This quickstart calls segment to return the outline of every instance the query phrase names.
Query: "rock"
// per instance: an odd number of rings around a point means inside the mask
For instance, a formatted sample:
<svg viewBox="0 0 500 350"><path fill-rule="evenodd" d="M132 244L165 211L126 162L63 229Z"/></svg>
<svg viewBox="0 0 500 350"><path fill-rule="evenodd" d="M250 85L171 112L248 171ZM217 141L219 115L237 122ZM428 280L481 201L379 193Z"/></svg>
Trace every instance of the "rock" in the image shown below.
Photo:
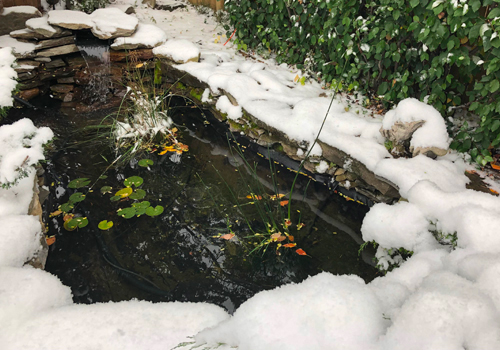
<svg viewBox="0 0 500 350"><path fill-rule="evenodd" d="M342 168L338 168L335 172L334 175L336 176L343 175L346 171L346 170Z"/></svg>
<svg viewBox="0 0 500 350"><path fill-rule="evenodd" d="M148 6L152 8L155 8L156 4L156 0L142 0L142 2L143 4Z"/></svg>
<svg viewBox="0 0 500 350"><path fill-rule="evenodd" d="M91 30L94 35L100 39L111 39L113 38L129 36L133 34L137 28L139 23L137 18L128 15L117 8L96 9L91 15L94 25Z"/></svg>
<svg viewBox="0 0 500 350"><path fill-rule="evenodd" d="M74 77L67 77L65 78L61 78L57 79L57 83L60 84L71 84L75 83Z"/></svg>
<svg viewBox="0 0 500 350"><path fill-rule="evenodd" d="M39 50L48 48L61 46L70 44L74 44L75 40L74 41L74 36L70 35L72 36L67 36L54 39L43 40L39 41L38 45L36 45L36 50Z"/></svg>
<svg viewBox="0 0 500 350"><path fill-rule="evenodd" d="M16 30L9 33L10 36L17 39L30 40L34 40L43 39L46 37L28 28L23 28L25 29Z"/></svg>
<svg viewBox="0 0 500 350"><path fill-rule="evenodd" d="M37 87L34 88L26 90L22 90L20 91L18 96L22 99L26 101L28 101L37 96L40 94L40 89Z"/></svg>
<svg viewBox="0 0 500 350"><path fill-rule="evenodd" d="M49 57L63 55L76 52L80 52L79 51L78 47L74 44L68 44L70 45L61 46L44 50L40 51L39 51L35 54L39 57Z"/></svg>
<svg viewBox="0 0 500 350"><path fill-rule="evenodd" d="M256 141L258 145L265 147L271 147L278 142L279 142L277 139L267 134L262 134Z"/></svg>
<svg viewBox="0 0 500 350"><path fill-rule="evenodd" d="M47 63L44 65L46 69L52 69L66 66L66 64L62 59L58 58L53 60L52 61Z"/></svg>
<svg viewBox="0 0 500 350"><path fill-rule="evenodd" d="M8 34L13 31L14 31L26 28L25 22L30 19L41 17L42 15L38 9L32 6L13 6L11 7L6 7L3 11L0 16L0 36Z"/></svg>
<svg viewBox="0 0 500 350"><path fill-rule="evenodd" d="M344 174L346 177L346 179L352 182L356 180L357 180L358 176L354 173L350 172L348 172Z"/></svg>
<svg viewBox="0 0 500 350"><path fill-rule="evenodd" d="M48 12L48 24L55 25L64 28L74 30L91 29L94 25L94 23L91 16L85 13L80 11L64 10L57 10Z"/></svg>
<svg viewBox="0 0 500 350"><path fill-rule="evenodd" d="M31 71L20 73L18 73L18 77L17 77L19 81L24 81L36 78L38 76L38 72L35 70L31 70Z"/></svg>
<svg viewBox="0 0 500 350"><path fill-rule="evenodd" d="M408 123L404 123L399 121L395 122L389 130L386 130L381 127L380 132L384 137L394 143L398 144L402 144L407 141L409 142L414 132L423 125L426 121L420 120L418 121L413 121Z"/></svg>
<svg viewBox="0 0 500 350"><path fill-rule="evenodd" d="M47 22L47 16L43 16L45 17L33 18L26 21L26 27L47 38L51 38L57 36L61 36L65 31L63 28L52 26Z"/></svg>
<svg viewBox="0 0 500 350"><path fill-rule="evenodd" d="M40 62L39 62L32 60L18 60L17 62L17 66L14 68L17 73L29 72L32 71L40 66Z"/></svg>
<svg viewBox="0 0 500 350"><path fill-rule="evenodd" d="M176 3L162 4L156 4L155 9L163 11L167 11L171 12L176 10L179 9L184 8L187 6L183 3L179 2L174 2Z"/></svg>
<svg viewBox="0 0 500 350"><path fill-rule="evenodd" d="M449 150L436 147L415 147L417 148L410 147L410 151L412 152L412 156L415 157L420 154L426 155L427 156L433 159L437 157L438 156L443 156L447 154Z"/></svg>
<svg viewBox="0 0 500 350"><path fill-rule="evenodd" d="M74 87L73 85L67 84L55 84L50 87L50 90L54 92L61 93L68 93L72 91L73 91Z"/></svg>
<svg viewBox="0 0 500 350"><path fill-rule="evenodd" d="M153 54L157 57L165 59L174 63L181 64L189 62L199 62L200 56L200 52L198 46L187 40L181 40L171 39L164 44L153 49Z"/></svg>
<svg viewBox="0 0 500 350"><path fill-rule="evenodd" d="M49 57L37 57L33 59L36 61L41 62L45 63L50 62L53 60Z"/></svg>
<svg viewBox="0 0 500 350"><path fill-rule="evenodd" d="M151 49L140 49L129 52L119 51L109 51L109 60L112 62L122 62L126 61L130 62L143 61L151 59L154 57L153 53Z"/></svg>
<svg viewBox="0 0 500 350"><path fill-rule="evenodd" d="M140 48L142 49L147 48L153 48L158 46L164 43L167 39L166 33L161 29L156 26L148 24L139 24L136 31L130 36L126 37L120 37L116 38L111 46L112 50L130 50Z"/></svg>
<svg viewBox="0 0 500 350"><path fill-rule="evenodd" d="M70 67L62 67L52 70L40 71L39 76L41 81L47 80L58 79L64 77L73 76L75 71L74 68Z"/></svg>
<svg viewBox="0 0 500 350"><path fill-rule="evenodd" d="M133 6L125 4L118 4L114 3L116 4L111 4L106 7L109 8L117 8L119 9L126 14L131 14L135 13L135 9Z"/></svg>
<svg viewBox="0 0 500 350"><path fill-rule="evenodd" d="M337 176L336 175L335 180L338 182L342 182L346 180L347 180L347 176L344 174L342 174Z"/></svg>
<svg viewBox="0 0 500 350"><path fill-rule="evenodd" d="M27 90L31 89L44 85L44 83L39 79L32 79L34 80L24 81L19 83L18 86L19 90Z"/></svg>

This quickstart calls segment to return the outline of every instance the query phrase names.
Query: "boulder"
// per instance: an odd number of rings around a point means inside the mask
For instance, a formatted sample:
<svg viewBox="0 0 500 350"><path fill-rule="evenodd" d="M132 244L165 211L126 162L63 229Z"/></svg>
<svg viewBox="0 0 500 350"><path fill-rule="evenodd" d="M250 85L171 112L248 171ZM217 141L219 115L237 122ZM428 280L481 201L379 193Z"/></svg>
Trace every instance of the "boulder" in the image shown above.
<svg viewBox="0 0 500 350"><path fill-rule="evenodd" d="M13 6L11 7L4 8L3 12L0 15L0 36L3 35L8 34L13 31L25 28L26 21L33 18L37 18L43 16L38 9L32 6Z"/></svg>
<svg viewBox="0 0 500 350"><path fill-rule="evenodd" d="M33 18L26 21L26 26L30 29L47 38L51 38L57 36L61 36L65 30L60 27L50 25L47 20L47 16L43 16L45 17Z"/></svg>
<svg viewBox="0 0 500 350"><path fill-rule="evenodd" d="M39 57L50 57L68 54L76 52L80 52L79 51L78 47L74 44L68 44L70 45L66 45L47 49L39 51L35 54Z"/></svg>
<svg viewBox="0 0 500 350"><path fill-rule="evenodd" d="M10 36L17 39L28 40L34 40L45 39L45 36L42 35L28 28L23 28L25 29L21 29L13 31L9 33Z"/></svg>
<svg viewBox="0 0 500 350"><path fill-rule="evenodd" d="M26 101L28 101L37 96L40 94L40 89L37 87L34 88L26 90L22 90L20 91L18 96L22 99Z"/></svg>
<svg viewBox="0 0 500 350"><path fill-rule="evenodd" d="M179 64L190 62L199 62L200 56L200 52L198 46L187 40L180 40L172 39L174 40L169 40L164 44L153 49L153 52L156 57L167 59L169 61Z"/></svg>
<svg viewBox="0 0 500 350"><path fill-rule="evenodd" d="M422 126L426 122L423 120L417 120L419 121L404 122L398 121L393 124L389 130L387 130L382 127L380 129L380 133L388 140L396 144L403 144L410 141L413 134L416 130Z"/></svg>
<svg viewBox="0 0 500 350"><path fill-rule="evenodd" d="M136 30L138 26L138 19L135 17L129 16L117 8L96 9L91 15L94 25L91 30L94 35L100 39L109 39L128 36L132 35Z"/></svg>
<svg viewBox="0 0 500 350"><path fill-rule="evenodd" d="M420 154L422 154L434 159L438 156L443 156L447 154L449 150L437 147L410 147L410 151L412 152L412 156L415 157Z"/></svg>
<svg viewBox="0 0 500 350"><path fill-rule="evenodd" d="M76 30L89 29L93 27L94 23L91 16L85 13L80 11L64 10L56 10L54 11L50 11L48 15L48 23L51 25L55 25L64 28L72 30Z"/></svg>
<svg viewBox="0 0 500 350"><path fill-rule="evenodd" d="M120 37L116 38L111 46L112 50L131 50L139 48L143 49L146 48L153 48L158 46L162 44L167 40L167 36L165 32L161 29L154 25L148 24L139 24L135 33L130 36L126 37Z"/></svg>

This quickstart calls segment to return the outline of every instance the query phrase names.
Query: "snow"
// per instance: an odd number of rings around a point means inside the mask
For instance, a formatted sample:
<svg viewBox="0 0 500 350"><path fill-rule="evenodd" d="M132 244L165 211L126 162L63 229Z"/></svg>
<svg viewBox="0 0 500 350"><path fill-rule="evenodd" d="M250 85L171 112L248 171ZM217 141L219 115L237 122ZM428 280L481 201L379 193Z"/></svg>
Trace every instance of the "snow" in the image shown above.
<svg viewBox="0 0 500 350"><path fill-rule="evenodd" d="M179 62L186 62L193 59L198 57L200 52L198 47L191 42L187 40L181 40L171 39L164 44L160 46L153 49L153 53L156 55L159 55L163 57L171 57L174 61Z"/></svg>
<svg viewBox="0 0 500 350"><path fill-rule="evenodd" d="M1 15L4 16L8 15L12 13L13 13L36 14L41 15L37 8L32 6L12 6L8 7L4 7Z"/></svg>
<svg viewBox="0 0 500 350"><path fill-rule="evenodd" d="M380 176L394 183L406 200L393 205L378 204L371 208L361 225L364 240L379 242L379 264L400 263L399 267L366 284L358 277L321 273L302 282L258 293L243 304L231 317L219 307L200 303L152 303L140 301L87 305L73 305L69 288L46 272L21 265L39 250L40 231L35 218L26 215L32 193L34 174L32 170L11 189L0 189L0 236L5 244L0 250L0 341L3 349L169 349L195 335L195 344L228 349L311 349L394 350L398 349L455 350L470 349L487 350L500 349L500 198L466 189L465 163L454 153L433 160L421 155L411 159L393 159L384 147L379 128L389 129L396 121L426 120L424 126L415 132L410 143L414 147L447 147L449 142L443 120L435 109L414 99L403 100L383 118L357 106L350 106L343 96L337 95L333 100L320 140L342 150ZM233 119L240 118L243 109L269 125L282 131L301 145L297 155L303 155L315 139L329 107L332 93L313 81L301 84L294 81L302 72L270 60L245 58L237 54L231 42L224 46L225 39L213 19L198 15L192 8L170 12L154 10L139 4L136 16L142 24L155 23L178 48L177 53L183 56L190 46L200 51L201 61L176 66L209 83L203 99L219 95L215 106ZM27 164L34 164L42 157L41 144L52 136L49 130L35 128L25 120L0 129L0 179L10 181L17 176L16 168L29 156ZM0 72L12 81L11 56L3 48ZM415 253L405 261L389 257L389 251L402 247ZM104 25L114 21L116 12L106 11L92 17ZM317 171L328 169L327 161L318 163ZM129 125L130 137L138 137L138 130ZM239 106L233 105L223 91L235 98ZM317 144L311 154L322 154L321 147ZM135 16L127 16L126 24L133 24ZM123 5L133 0L118 0L116 5Z"/></svg>
<svg viewBox="0 0 500 350"><path fill-rule="evenodd" d="M315 168L316 172L319 173L325 173L328 169L329 167L327 162L322 160Z"/></svg>
<svg viewBox="0 0 500 350"><path fill-rule="evenodd" d="M135 17L126 14L121 10L117 8L104 8L96 10L90 15L94 24L92 29L93 33L101 37L105 37L110 38L117 30L122 29L130 31L134 31L138 25L138 19Z"/></svg>
<svg viewBox="0 0 500 350"><path fill-rule="evenodd" d="M0 36L0 47L3 48L11 47L14 54L15 53L20 54L24 54L29 53L34 51L36 47L36 45L32 43L23 42L11 37L10 35L2 35L4 36ZM2 59L2 67L4 67L4 63ZM5 54L6 56L5 51L2 55L3 58ZM3 72L3 68L1 68ZM6 63L8 62L7 60Z"/></svg>
<svg viewBox="0 0 500 350"><path fill-rule="evenodd" d="M91 16L83 12L78 11L66 10L54 10L48 12L48 23L56 25L60 23L65 24L79 25L79 24L83 25L87 28L91 28L94 26L94 22L92 20Z"/></svg>
<svg viewBox="0 0 500 350"><path fill-rule="evenodd" d="M12 53L12 49L8 47L0 48L0 108L5 107L9 107L13 106L12 97L12 92L16 87L17 83L16 79L18 75L12 67L15 61L15 58ZM2 37L0 37L0 46L4 46L2 44Z"/></svg>
<svg viewBox="0 0 500 350"><path fill-rule="evenodd" d="M410 123L408 122L423 120L425 121L424 125L415 131L410 142L410 146L415 148L420 147L435 147L447 149L450 143L450 139L447 132L445 123L443 118L438 111L431 106L414 98L408 98L399 102L396 108L386 113L382 125L385 130L389 130L397 122Z"/></svg>
<svg viewBox="0 0 500 350"><path fill-rule="evenodd" d="M152 48L157 46L161 44L167 40L167 36L163 30L154 25L146 24L139 24L134 34L128 37L120 37L116 38L111 46L113 48L120 45L129 44L133 44L137 45L142 44L141 47L145 47Z"/></svg>
<svg viewBox="0 0 500 350"><path fill-rule="evenodd" d="M44 31L52 34L52 35L57 33L58 31L55 27L51 26L48 22L48 15L44 15L43 17L33 18L26 21L26 26L30 29L35 30L40 29Z"/></svg>

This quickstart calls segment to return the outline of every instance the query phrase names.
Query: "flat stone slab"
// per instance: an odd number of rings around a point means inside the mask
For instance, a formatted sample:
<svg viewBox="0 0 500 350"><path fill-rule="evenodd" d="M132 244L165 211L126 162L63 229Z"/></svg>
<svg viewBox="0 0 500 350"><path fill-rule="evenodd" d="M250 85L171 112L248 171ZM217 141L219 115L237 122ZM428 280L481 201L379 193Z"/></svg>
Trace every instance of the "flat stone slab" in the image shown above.
<svg viewBox="0 0 500 350"><path fill-rule="evenodd" d="M24 28L24 29L15 30L10 32L9 35L14 38L18 39L29 40L34 40L45 39L45 36L42 35L28 28Z"/></svg>
<svg viewBox="0 0 500 350"><path fill-rule="evenodd" d="M0 15L0 35L8 34L13 31L25 28L26 21L33 18L37 18L43 16L38 9L32 6L13 6L2 9L4 10Z"/></svg>
<svg viewBox="0 0 500 350"><path fill-rule="evenodd" d="M74 38L71 34L71 36L61 37L62 38L43 40L39 41L39 42L36 47L36 50L40 50L48 48L62 46L70 44L74 44Z"/></svg>
<svg viewBox="0 0 500 350"><path fill-rule="evenodd" d="M44 50L38 51L35 56L42 57L49 57L56 56L73 53L75 52L79 52L79 51L78 47L74 44L68 44L70 45L61 46Z"/></svg>
<svg viewBox="0 0 500 350"><path fill-rule="evenodd" d="M199 47L187 40L175 40L169 40L164 44L153 49L153 52L156 57L163 58L179 64L190 62L198 62L200 57L200 52Z"/></svg>
<svg viewBox="0 0 500 350"><path fill-rule="evenodd" d="M136 31L139 22L137 18L126 14L121 10L117 8L107 8L103 9L96 9L91 15L94 25L91 30L94 35L100 39L110 39L120 37L130 36Z"/></svg>
<svg viewBox="0 0 500 350"><path fill-rule="evenodd" d="M142 49L147 48L153 48L158 46L162 44L167 40L167 36L165 32L161 29L154 25L148 24L139 24L136 31L131 36L125 37L120 37L116 38L111 46L112 50L130 50L140 48Z"/></svg>
<svg viewBox="0 0 500 350"><path fill-rule="evenodd" d="M26 26L30 29L47 38L51 38L57 35L61 35L64 31L64 29L59 27L52 26L48 23L47 18L49 17L45 16L44 17L34 18L30 19L26 21Z"/></svg>
<svg viewBox="0 0 500 350"><path fill-rule="evenodd" d="M50 11L48 15L48 24L55 25L64 28L74 30L91 29L94 25L91 15L85 13L80 11L64 10L56 10L54 11Z"/></svg>

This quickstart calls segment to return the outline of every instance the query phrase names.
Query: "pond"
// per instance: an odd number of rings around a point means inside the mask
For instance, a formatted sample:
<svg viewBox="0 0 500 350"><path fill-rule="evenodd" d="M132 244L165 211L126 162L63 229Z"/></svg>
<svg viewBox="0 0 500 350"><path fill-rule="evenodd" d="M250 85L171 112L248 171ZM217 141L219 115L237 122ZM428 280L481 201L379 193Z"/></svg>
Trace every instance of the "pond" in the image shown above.
<svg viewBox="0 0 500 350"><path fill-rule="evenodd" d="M51 194L45 204L49 231L47 235L55 235L56 241L50 248L46 269L60 278L63 283L71 287L76 303L89 303L136 299L156 301L202 301L217 304L232 312L243 302L258 292L291 282L299 282L322 271L338 274L355 274L370 282L376 275L369 250L357 254L361 244L360 225L368 209L333 193L323 184L299 175L294 187L291 208L291 236L281 242L274 242L254 250L262 238L254 234L267 231L265 222L272 216L278 221L287 216L288 206L286 202L296 174L250 150L245 151L229 139L226 128L208 113L176 101L169 114L175 122L179 141L188 146L190 150L181 154L148 152L137 158L133 158L124 166L110 165L116 157L110 143L97 140L93 131L85 131L83 127L99 124L107 112L61 115L56 104L34 119L41 125L51 126L57 136L52 154L45 165L47 183ZM63 228L62 215L48 217L76 191L86 192L92 184L91 190L73 212L89 218L89 225L70 232ZM145 180L139 188L145 191L144 199L111 201L114 193L124 187L123 181L136 175ZM152 206L161 205L165 210L158 216L143 215L125 219L116 211L142 201L149 201ZM88 178L91 183L85 188L77 190L68 188L68 182L78 178ZM103 220L113 221L113 227L104 231L96 227ZM143 158L151 159L154 163L148 167L140 167L137 162ZM101 193L102 186L112 186L111 193ZM25 109L23 113L32 117L40 113ZM47 104L43 98L33 104Z"/></svg>

